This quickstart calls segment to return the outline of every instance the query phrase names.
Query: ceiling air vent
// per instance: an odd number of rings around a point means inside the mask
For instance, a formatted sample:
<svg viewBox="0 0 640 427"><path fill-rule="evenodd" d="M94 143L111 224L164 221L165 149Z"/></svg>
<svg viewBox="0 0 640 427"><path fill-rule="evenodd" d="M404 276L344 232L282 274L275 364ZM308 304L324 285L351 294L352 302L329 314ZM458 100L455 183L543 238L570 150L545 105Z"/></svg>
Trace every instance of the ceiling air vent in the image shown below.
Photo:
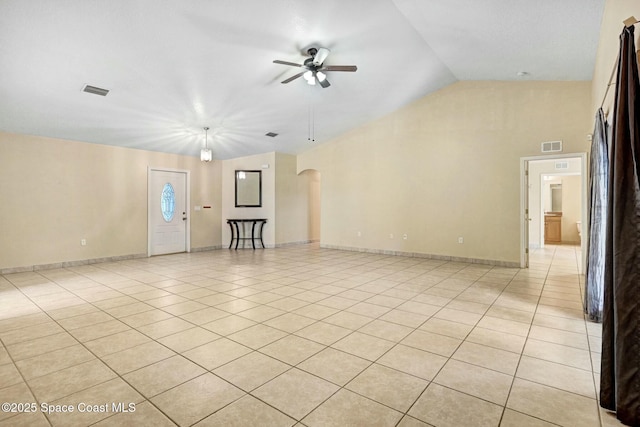
<svg viewBox="0 0 640 427"><path fill-rule="evenodd" d="M567 170L569 167L569 165L567 161L558 161L560 162L555 162L555 169L558 170Z"/></svg>
<svg viewBox="0 0 640 427"><path fill-rule="evenodd" d="M82 90L83 90L83 92L89 93L102 96L106 96L109 92L109 90L89 85L85 85Z"/></svg>
<svg viewBox="0 0 640 427"><path fill-rule="evenodd" d="M274 137L276 137L278 134L279 133L269 132L265 134L265 136Z"/></svg>
<svg viewBox="0 0 640 427"><path fill-rule="evenodd" d="M545 142L541 143L541 149L542 153L557 152L561 152L562 150L562 141L548 141L550 142Z"/></svg>

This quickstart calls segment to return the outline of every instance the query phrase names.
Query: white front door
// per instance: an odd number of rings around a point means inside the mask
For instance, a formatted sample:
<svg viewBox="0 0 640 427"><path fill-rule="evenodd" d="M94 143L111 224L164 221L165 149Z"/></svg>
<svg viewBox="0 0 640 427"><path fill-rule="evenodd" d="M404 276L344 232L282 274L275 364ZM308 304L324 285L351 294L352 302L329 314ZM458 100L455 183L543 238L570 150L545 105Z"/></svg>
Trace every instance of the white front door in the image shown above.
<svg viewBox="0 0 640 427"><path fill-rule="evenodd" d="M149 256L183 252L188 251L188 203L187 198L188 190L187 186L188 182L187 172L149 169L148 201L149 241Z"/></svg>

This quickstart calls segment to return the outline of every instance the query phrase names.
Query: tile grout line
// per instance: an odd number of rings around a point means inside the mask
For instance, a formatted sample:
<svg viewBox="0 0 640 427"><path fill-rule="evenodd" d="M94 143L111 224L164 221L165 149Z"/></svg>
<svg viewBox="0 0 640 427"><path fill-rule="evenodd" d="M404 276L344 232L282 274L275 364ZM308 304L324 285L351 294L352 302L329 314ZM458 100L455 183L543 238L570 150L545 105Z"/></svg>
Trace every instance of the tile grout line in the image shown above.
<svg viewBox="0 0 640 427"><path fill-rule="evenodd" d="M365 371L391 350L399 345L406 337L415 332L420 330L419 328L423 326L427 322L432 319L436 318L435 316L441 311L446 308L447 308L450 303L456 300L457 297L463 292L479 282L481 278L487 275L491 270L488 270L479 278L474 279L474 281L467 285L464 290L458 292L457 296L452 298L448 298L449 300L446 304L439 306L433 306L438 308L435 312L428 317L417 326L412 326L411 328L412 330L403 337L398 340L388 340L385 338L374 335L367 334L366 332L360 332L361 329L368 325L377 320L382 320L381 318L384 314L379 315L375 318L371 318L368 322L362 325L353 328L351 327L345 328L351 331L346 335L333 342L333 343L328 345L320 343L326 348L333 348L332 346L337 342L341 341L341 340L353 335L356 332L381 340L392 342L395 344L392 346L379 356L372 362L368 359L369 365L360 372L361 373ZM347 307L340 309L333 314L320 318L311 318L315 322L311 324L317 324L318 322L322 322L328 324L341 327L346 327L339 324L325 322L326 318L342 313L346 313L361 316L361 314L356 313L348 311L348 309L356 305L363 303L372 298L378 296L388 296L384 294L393 289L399 288L405 285L410 282L414 279L420 276L437 269L439 267L434 267L429 270L423 271L422 273L412 276L407 276L401 281L396 281L395 285L382 290L378 290L373 296L366 299L353 299L354 303ZM398 271L390 272L385 275L375 277L371 275L371 279L363 283L359 283L357 286L353 286L346 288L339 292L331 294L321 300L313 302L305 301L307 304L293 310L282 309L278 308L284 312L274 317L267 318L263 320L258 322L254 326L259 325L275 328L266 324L266 322L291 313L304 307L319 303L320 301L324 301L340 295L351 290L357 290L361 287L367 284L370 284L377 281L382 278L397 275ZM167 336L177 335L185 331L180 331L174 332L168 335L156 338L153 338L145 333L138 330L139 327L147 325L147 324L141 325L134 327L122 321L122 317L129 317L127 316L116 317L107 312L103 309L99 307L95 306L93 302L86 301L86 300L68 289L65 288L65 290L70 292L98 309L98 310L107 314L114 319L126 325L129 329L134 330L150 338L150 340L163 345L163 344L158 342L158 340ZM157 310L162 311L167 313L173 317L170 318L177 318L181 320L191 324L193 328L186 329L188 330L196 328L201 328L207 330L199 323L195 323L186 319L182 318L181 316L203 310L213 307L214 308L217 306L210 306L188 312L182 313L178 315L170 312L165 311L164 308L169 307L176 305L181 303L171 304L163 307L159 307L151 306L154 307L148 311ZM405 301L399 305L401 305L405 303L410 301L414 301L419 303L424 304L423 302L415 300L418 296L425 294L426 291L434 287L439 283L448 278L451 278L464 269L468 268L468 266L461 270L453 271L449 272L447 276L439 281L435 283L431 283L429 287L417 293L413 296L408 298L401 298ZM495 304L499 297L505 293L508 286L513 281L517 274L516 272L511 278L509 282L505 285L501 286L501 290L498 295L484 312L480 318L480 320L486 316L493 317L487 314L492 307L496 306ZM291 332L287 331L282 331L287 334L276 340L270 342L258 348L250 347L251 351L249 354L256 352L263 354L260 350L265 347L273 343L292 335L295 336L295 331ZM266 302L258 302L255 308L260 307L265 307L276 308L268 304L272 302L281 301L290 297L297 299L293 295L282 296L281 294L281 298L274 300ZM472 331L479 327L478 324L479 320L478 319L463 339L457 338L454 339L460 339L460 342L455 349L459 349L461 345L465 342L471 332ZM231 340L244 346L246 345L227 337L250 327L249 327L235 331L231 333L225 335L215 334L220 336ZM178 292L175 293L171 292L172 295L176 295L184 298L188 301L197 301L197 297L184 297ZM332 283L338 282L344 279L336 278L332 282L322 283L318 283L318 287L328 286ZM211 370L207 370L204 366L205 371L215 375L212 370L225 365L231 363L239 358L244 356L240 356L237 358L232 360ZM364 397L371 401L376 402L390 408L396 410L388 406L381 402L377 402L376 400L366 396L360 394L356 392L350 391ZM120 288L112 288L109 284L97 282L94 282L112 289L120 293ZM145 300L138 299L135 297L136 293L132 294L123 294L146 304ZM253 284L243 285L237 285L240 287L235 289L250 288L256 285L256 283ZM380 307L384 307L389 309L387 312L395 310L405 311L398 308L398 306L393 307L389 307L380 305ZM344 388L360 374L358 374L343 386L337 386L339 387L336 393ZM264 292L268 292L273 289L278 289L276 288L272 288L265 290L256 290L255 296ZM419 398L420 396L416 399L403 415L400 419L401 421L404 416L406 416L411 408ZM228 313L224 318L232 316L240 315L243 311L248 311L244 310L236 313ZM51 318L55 323L59 325L62 329L68 333L71 333L66 328L59 324L57 320ZM251 295L237 296L233 295L233 297L244 301L246 297ZM534 317L537 310L540 299L542 295L543 289L538 297L538 302L536 305L536 309L534 313ZM307 360L320 352L324 350L323 348L317 352L312 354L302 361L306 360ZM169 349L176 354L184 357L181 352L178 352L170 348L165 346L165 347ZM445 364L452 359L454 354L456 350L454 350L448 358ZM291 284L284 285L279 284L278 288L282 288L291 286L296 287ZM297 365L289 365L290 367L285 373L289 371L301 363L303 361L297 363ZM229 295L226 290L221 292L218 292L214 295L220 294L224 294ZM84 314L78 314L80 315L62 318L62 320L83 315ZM532 320L529 324L529 333L533 323L533 317ZM400 325L404 326L404 325L393 322L394 321L384 320L391 323ZM206 286L202 286L194 285L201 289L207 288ZM153 284L141 282L143 285L150 286ZM433 380L427 382L425 389L426 389ZM78 341L84 348L84 344L80 342L74 336L74 340ZM360 264L363 265L373 263L373 261ZM519 361L521 360L523 353L521 350ZM382 267L383 270L392 264L387 265ZM399 271L406 271L409 267L405 267L404 269ZM439 334L439 332L428 331L427 332ZM40 308L41 312L45 312L49 317L48 313ZM525 345L529 338L527 333ZM506 407L506 402L503 408L503 414ZM403 372L403 373L411 376L415 376L414 375ZM346 271L352 267L345 267ZM300 287L299 289L304 289L303 292L308 290ZM132 385L127 382L127 384L135 389ZM221 410L225 407L221 407L216 412ZM297 276L301 273L293 273ZM186 284L190 284L190 282L182 282ZM406 311L406 313L414 313L410 311ZM152 322L148 324L152 324L157 323L158 322ZM115 333L107 336L112 336L118 333ZM326 381L328 381L321 377L317 377ZM449 337L449 336L444 334L440 334L441 335ZM181 281L180 279L175 279L172 280ZM434 379L437 375L437 372L433 377ZM317 406L320 406L324 403L322 402ZM151 365L159 362L152 362ZM443 365L438 372L444 367L444 363ZM91 280L94 280L86 276L84 276ZM119 374L116 373L117 376L121 378ZM234 384L231 382L226 380L230 384ZM254 276L244 276L247 277L256 277ZM251 301L251 299L246 299L247 301ZM367 303L376 305L378 304L372 303ZM308 339L310 338L302 337L301 338ZM274 356L265 355L269 357L273 357ZM211 323L212 322L207 322L203 324ZM230 271L227 275L231 275ZM334 274L338 272L334 272L330 274ZM301 281L305 281L308 279L304 279ZM228 282L228 283L236 284L232 282ZM424 287L424 283L420 285ZM350 353L347 351L348 355L353 353ZM102 360L99 356L98 360ZM135 370L145 368L142 367ZM213 264L218 266L218 263ZM328 277L328 274L323 276ZM287 277L294 277L292 276L284 276ZM392 369L398 371L394 368L389 368ZM310 373L310 374L315 376L315 374ZM94 356L96 355L92 352L91 352ZM274 358L278 361L280 359ZM158 289L164 289L162 288L155 288ZM281 330L276 327L275 329ZM361 356L354 355L353 355L357 357ZM419 377L415 377L418 378L425 380ZM232 402L227 405L233 404ZM130 280L136 280L135 278ZM242 278L237 280L243 280ZM298 281L293 283L299 283ZM344 351L343 349L338 351ZM145 365L145 367L149 366L149 365ZM110 271L108 270L105 269L105 271ZM350 300L351 298L346 297ZM328 400L331 396L326 399ZM484 399L479 398L483 401ZM549 272L547 272L548 277ZM187 275L183 277L188 277ZM464 309L460 311L465 311ZM132 317L135 313L131 315ZM503 318L497 317L499 319ZM419 347L414 347L419 349ZM420 351L425 351L424 349ZM480 366L479 364L475 366ZM488 367L484 369L489 369ZM402 372L401 370L397 372ZM510 389L508 395L511 391ZM100 324L96 323L95 325ZM185 272L187 271L185 268ZM398 276L399 278L402 276ZM197 348L197 346L193 348ZM196 365L201 366L197 364L197 362ZM259 386L255 388L259 388ZM272 405L268 405L272 407ZM277 410L281 412L281 410ZM314 411L312 410L310 413ZM514 377L515 379L515 372ZM512 385L513 387L513 380ZM204 263L201 264L204 265ZM543 287L544 290L544 284ZM588 330L587 333L588 336Z"/></svg>
<svg viewBox="0 0 640 427"><path fill-rule="evenodd" d="M508 408L508 404L511 394L513 390L513 386L516 380L518 371L529 337L535 316L537 312L540 299L542 298L542 294L544 291L544 287L553 261L553 257L545 276L545 280L541 289L540 294L537 299L536 305L531 322L528 328L526 337L519 355L518 357L518 361L516 365L508 392L500 419L501 424L505 413ZM528 414L526 415L533 416Z"/></svg>

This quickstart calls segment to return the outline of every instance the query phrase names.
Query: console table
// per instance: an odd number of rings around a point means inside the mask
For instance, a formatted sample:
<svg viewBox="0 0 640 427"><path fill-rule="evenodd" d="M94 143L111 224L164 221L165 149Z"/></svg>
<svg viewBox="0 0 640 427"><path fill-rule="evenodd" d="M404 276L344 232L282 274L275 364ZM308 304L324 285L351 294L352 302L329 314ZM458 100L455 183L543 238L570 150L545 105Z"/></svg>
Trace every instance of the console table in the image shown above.
<svg viewBox="0 0 640 427"><path fill-rule="evenodd" d="M263 249L265 246L262 238L263 228L268 219L227 219L227 224L229 224L231 231L231 241L229 247L231 249L235 239L235 249L238 249L239 241L242 240L244 245L244 241L249 240L251 241L253 249L255 249L255 239L259 239ZM251 224L251 237L248 237L245 229L245 224ZM256 226L259 225L259 229L256 235Z"/></svg>

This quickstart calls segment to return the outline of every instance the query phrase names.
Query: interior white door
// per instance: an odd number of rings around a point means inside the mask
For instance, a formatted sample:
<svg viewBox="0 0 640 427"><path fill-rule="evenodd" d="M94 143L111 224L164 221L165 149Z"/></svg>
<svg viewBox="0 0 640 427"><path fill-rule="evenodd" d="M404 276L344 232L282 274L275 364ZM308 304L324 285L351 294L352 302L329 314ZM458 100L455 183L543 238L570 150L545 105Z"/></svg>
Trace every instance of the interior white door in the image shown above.
<svg viewBox="0 0 640 427"><path fill-rule="evenodd" d="M151 169L149 179L149 255L158 255L183 252L187 251L187 176L186 172L180 172L157 170Z"/></svg>
<svg viewBox="0 0 640 427"><path fill-rule="evenodd" d="M524 188L525 194L524 199L525 203L524 210L524 265L521 267L529 268L530 236L531 213L530 212L530 197L529 174L529 162L525 160L524 165Z"/></svg>

